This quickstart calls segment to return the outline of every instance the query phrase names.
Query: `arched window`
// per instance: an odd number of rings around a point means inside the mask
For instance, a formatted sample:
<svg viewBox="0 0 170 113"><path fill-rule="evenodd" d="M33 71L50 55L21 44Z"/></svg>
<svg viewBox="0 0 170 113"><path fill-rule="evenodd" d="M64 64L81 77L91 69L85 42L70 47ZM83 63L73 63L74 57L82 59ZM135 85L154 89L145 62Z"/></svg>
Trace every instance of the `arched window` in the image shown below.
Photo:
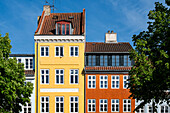
<svg viewBox="0 0 170 113"><path fill-rule="evenodd" d="M67 35L72 34L72 30L71 23L69 22L63 21L59 21L61 22L56 22L56 34L63 35Z"/></svg>

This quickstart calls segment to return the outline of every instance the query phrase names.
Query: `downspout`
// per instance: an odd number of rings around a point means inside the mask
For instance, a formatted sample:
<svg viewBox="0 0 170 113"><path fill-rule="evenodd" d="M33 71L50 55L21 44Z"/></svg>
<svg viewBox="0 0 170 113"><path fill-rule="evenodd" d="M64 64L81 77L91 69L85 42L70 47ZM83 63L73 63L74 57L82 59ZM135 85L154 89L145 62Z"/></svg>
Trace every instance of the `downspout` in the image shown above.
<svg viewBox="0 0 170 113"><path fill-rule="evenodd" d="M36 57L37 61L36 63L37 63L36 67L37 65L37 70L36 68L37 72L36 70L37 74L36 72L37 75L36 80L37 78L36 84L37 82L37 89L36 87L37 91L36 90L37 94L37 100L36 105L37 103L36 107L37 106L36 110L37 112L38 113L38 42L37 43L37 57L36 55L37 59Z"/></svg>

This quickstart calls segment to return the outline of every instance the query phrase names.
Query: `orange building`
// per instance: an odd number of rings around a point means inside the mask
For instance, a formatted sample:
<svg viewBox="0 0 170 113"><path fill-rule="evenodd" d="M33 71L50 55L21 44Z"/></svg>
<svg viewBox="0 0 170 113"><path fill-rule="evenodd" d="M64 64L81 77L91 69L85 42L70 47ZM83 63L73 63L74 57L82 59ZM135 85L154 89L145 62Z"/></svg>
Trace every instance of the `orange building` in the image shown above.
<svg viewBox="0 0 170 113"><path fill-rule="evenodd" d="M86 107L85 112L87 113L91 112L100 113L100 112L109 113L113 112L116 113L132 113L135 107L135 99L130 99L128 98L130 94L129 89L127 89L127 85L126 85L128 77L128 73L131 68L133 62L130 61L129 56L129 50L132 49L131 45L128 43L121 42L117 42L117 34L112 32L110 33L111 32L106 33L105 42L106 43L96 42L86 42L85 55L85 63L86 61L85 68L85 86L86 92L85 90L86 98L85 96L86 103Z"/></svg>

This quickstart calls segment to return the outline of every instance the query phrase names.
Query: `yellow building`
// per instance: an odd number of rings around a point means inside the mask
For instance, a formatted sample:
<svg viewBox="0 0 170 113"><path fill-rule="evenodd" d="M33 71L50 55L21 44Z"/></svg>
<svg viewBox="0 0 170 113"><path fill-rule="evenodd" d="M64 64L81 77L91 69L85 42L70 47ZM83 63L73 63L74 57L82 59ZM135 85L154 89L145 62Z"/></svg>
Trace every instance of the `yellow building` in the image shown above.
<svg viewBox="0 0 170 113"><path fill-rule="evenodd" d="M36 87L35 85L36 93L35 99L36 103L36 113L84 113L84 76L83 71L84 67L85 35L85 9L83 9L83 12L77 13L51 13L50 6L44 6L42 15L38 18L38 27L36 31L34 36L35 44L35 75Z"/></svg>

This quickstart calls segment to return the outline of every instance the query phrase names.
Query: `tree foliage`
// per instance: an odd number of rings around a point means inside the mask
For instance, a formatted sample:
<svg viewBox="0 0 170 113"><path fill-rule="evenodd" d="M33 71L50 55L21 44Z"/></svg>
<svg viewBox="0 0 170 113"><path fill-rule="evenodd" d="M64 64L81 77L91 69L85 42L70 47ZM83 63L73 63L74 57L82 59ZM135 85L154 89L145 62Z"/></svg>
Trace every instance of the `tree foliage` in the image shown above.
<svg viewBox="0 0 170 113"><path fill-rule="evenodd" d="M25 104L26 102L30 102L29 96L30 98L33 89L33 85L32 83L28 83L25 85L24 81L26 80L25 77L24 68L23 64L17 62L16 58L13 59L9 58L9 54L11 51L9 50L13 47L10 44L11 40L10 42L9 36L7 33L6 36L3 37L2 38L0 34L0 113L19 113L20 110L21 112L21 106Z"/></svg>
<svg viewBox="0 0 170 113"><path fill-rule="evenodd" d="M146 103L154 102L153 103L154 106L156 102L157 103L161 104L164 100L165 101L169 104L170 92L170 71L169 67L170 59L170 28L169 30L170 24L170 12L169 8L162 5L162 3L156 2L155 5L155 9L150 11L148 15L148 16L150 20L148 23L148 30L146 31L141 32L137 35L134 35L132 38L134 43L135 49L131 51L130 56L130 58L134 60L135 61L135 65L134 65L129 73L130 77L128 85L131 93L130 97L134 98L138 101L141 100L142 102L136 109L143 107ZM153 107L154 108L157 106Z"/></svg>

